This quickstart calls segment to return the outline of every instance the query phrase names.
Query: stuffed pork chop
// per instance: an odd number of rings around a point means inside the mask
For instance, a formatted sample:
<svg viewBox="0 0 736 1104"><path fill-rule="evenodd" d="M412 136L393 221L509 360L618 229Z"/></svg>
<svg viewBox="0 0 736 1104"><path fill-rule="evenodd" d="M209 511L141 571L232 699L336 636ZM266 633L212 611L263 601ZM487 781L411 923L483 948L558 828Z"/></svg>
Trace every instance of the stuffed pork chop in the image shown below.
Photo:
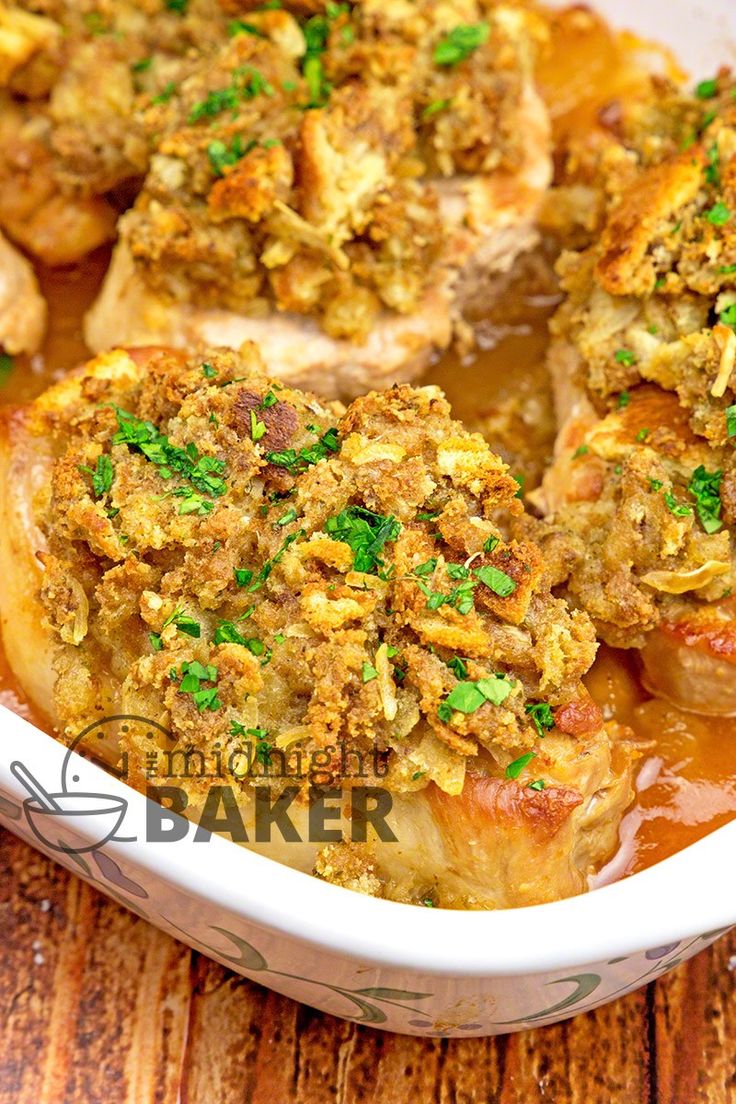
<svg viewBox="0 0 736 1104"><path fill-rule="evenodd" d="M732 83L724 76L700 84L697 97L666 98L649 145L658 155L637 165L629 152L612 159L617 168L607 179L611 203L600 237L583 252L564 254L558 266L567 297L552 324L554 339L549 356L560 428L555 460L537 500L546 516L579 540L579 560L566 585L574 600L594 618L600 637L617 646L641 648L649 687L688 710L729 716L736 711L736 633L731 595L734 582L733 524L736 481L732 439L736 431L733 370L736 363L736 191L736 115ZM672 149L672 134L684 135L680 149Z"/></svg>
<svg viewBox="0 0 736 1104"><path fill-rule="evenodd" d="M581 682L597 649L590 620L550 592L563 567L531 541L512 539L508 528L522 511L515 480L484 442L453 421L441 391L401 386L357 400L345 411L269 378L255 349L194 356L164 350L112 351L4 419L2 458L1 601L6 652L21 683L66 739L105 714L132 713L164 725L177 751L206 755L216 748L249 768L232 771L235 799L253 845L254 786L266 784L274 795L296 785L293 818L305 828L314 781L350 794L367 780L390 796L392 841L376 835L331 843L283 842L255 845L282 861L347 886L399 900L455 907L487 908L531 903L576 893L616 846L618 823L631 798L632 749L625 730L605 724ZM144 786L150 743L122 733L132 781ZM179 780L195 818L208 804L206 780L195 774ZM283 769L297 747L308 769ZM359 777L346 766L357 758L368 765Z"/></svg>
<svg viewBox="0 0 736 1104"><path fill-rule="evenodd" d="M120 222L118 244L102 294L86 320L86 339L95 351L112 344L221 345L237 349L245 340L256 340L283 378L329 395L356 395L374 386L417 377L435 351L449 344L464 301L490 274L508 271L515 257L536 242L535 216L551 174L547 113L535 89L532 68L542 23L523 9L483 0L446 5L429 0L413 5L366 0L358 5L328 4L306 18L300 9L249 10L231 25L231 40L193 73L154 98L137 114L152 149L148 173L135 205Z"/></svg>

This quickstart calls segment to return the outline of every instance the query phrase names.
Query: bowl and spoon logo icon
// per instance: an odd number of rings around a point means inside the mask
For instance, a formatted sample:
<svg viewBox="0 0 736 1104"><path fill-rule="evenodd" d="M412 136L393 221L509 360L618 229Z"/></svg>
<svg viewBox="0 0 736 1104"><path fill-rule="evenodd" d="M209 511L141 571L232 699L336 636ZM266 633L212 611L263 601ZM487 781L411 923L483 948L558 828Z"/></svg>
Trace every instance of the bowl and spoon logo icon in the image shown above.
<svg viewBox="0 0 736 1104"><path fill-rule="evenodd" d="M144 725L150 739L159 736L172 739L166 729L151 720L133 715L118 715L95 722L77 735L67 750L62 767L60 791L50 793L25 764L18 760L11 763L10 770L29 795L23 802L25 816L34 835L43 845L57 852L73 851L79 854L94 852L110 842L133 842L137 837L118 835L129 805L124 797L99 791L89 785L97 782L97 768L86 780L84 776L85 759L104 759L109 764L121 725L125 731L132 723ZM103 746L103 754L91 754L97 741ZM124 778L125 773L113 769L112 773ZM86 738L92 743L81 747ZM71 757L76 750L81 756ZM64 842L63 836L68 836L69 842ZM84 843L79 840L80 833L84 838Z"/></svg>

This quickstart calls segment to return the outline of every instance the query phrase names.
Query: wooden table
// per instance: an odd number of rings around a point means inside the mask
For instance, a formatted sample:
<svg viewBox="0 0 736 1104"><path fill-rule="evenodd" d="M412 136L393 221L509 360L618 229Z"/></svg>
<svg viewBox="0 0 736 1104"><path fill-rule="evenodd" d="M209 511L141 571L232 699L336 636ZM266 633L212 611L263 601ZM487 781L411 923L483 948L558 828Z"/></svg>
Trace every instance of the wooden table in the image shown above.
<svg viewBox="0 0 736 1104"><path fill-rule="evenodd" d="M729 1104L736 1099L736 933L645 990L558 1026L495 1039L423 1040L380 1033L321 1014L252 984L180 944L115 905L7 833L0 832L0 1104L318 1104L430 1104L568 1104Z"/></svg>

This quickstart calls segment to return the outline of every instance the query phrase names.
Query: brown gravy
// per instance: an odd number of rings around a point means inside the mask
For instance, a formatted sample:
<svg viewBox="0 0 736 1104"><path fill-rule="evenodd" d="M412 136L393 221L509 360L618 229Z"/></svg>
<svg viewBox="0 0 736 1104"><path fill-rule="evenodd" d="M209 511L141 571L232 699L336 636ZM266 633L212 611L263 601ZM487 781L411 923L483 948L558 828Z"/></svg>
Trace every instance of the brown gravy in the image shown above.
<svg viewBox="0 0 736 1104"><path fill-rule="evenodd" d="M736 817L736 720L692 716L649 696L639 681L635 654L603 648L586 682L607 717L629 725L646 746L639 771L636 802L622 823L622 848L608 869L612 878L631 873L665 858ZM515 391L525 397L545 392L544 353L547 341L547 321L555 298L513 286L505 304L492 310L483 350L468 364L451 354L441 359L427 379L443 387L458 417L476 426ZM540 73L541 85L552 107L556 136L582 129L594 138L599 108L631 90L642 74L630 64L632 40L612 34L603 22L579 7L555 15L551 20L552 46ZM94 296L107 263L107 251L101 250L78 266L63 270L39 270L42 289L50 304L50 327L43 351L29 362L20 359L0 394L0 402L15 404L30 400L71 367L88 357L81 333L81 318ZM45 727L14 680L6 658L0 648L0 703Z"/></svg>

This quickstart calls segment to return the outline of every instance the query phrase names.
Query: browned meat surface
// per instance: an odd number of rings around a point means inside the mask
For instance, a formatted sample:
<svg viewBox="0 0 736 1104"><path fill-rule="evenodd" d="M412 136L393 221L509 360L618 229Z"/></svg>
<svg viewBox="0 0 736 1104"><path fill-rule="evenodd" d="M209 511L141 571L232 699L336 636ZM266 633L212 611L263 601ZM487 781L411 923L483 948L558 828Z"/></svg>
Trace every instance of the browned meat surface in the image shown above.
<svg viewBox="0 0 736 1104"><path fill-rule="evenodd" d="M40 293L32 265L0 235L0 348L11 354L36 352L43 338L46 321L46 304Z"/></svg>
<svg viewBox="0 0 736 1104"><path fill-rule="evenodd" d="M584 890L587 876L615 849L618 822L631 796L631 751L624 732L605 724L580 681L596 654L593 626L550 590L563 571L564 554L552 540L546 558L533 540L511 534L523 514L516 483L485 443L455 422L439 389L400 387L357 400L345 411L269 378L254 347L237 354L212 350L205 357L153 350L105 354L5 420L3 451L0 605L9 660L26 688L68 737L102 712L136 712L168 727L179 749L254 751L253 771L235 782L247 822L253 816L253 781L265 779L276 792L285 784L274 768L298 746L303 755L321 754L320 784L355 784L342 765L346 751L374 763L371 776L391 793L397 844L267 846L266 853L334 880L397 899L459 907L497 907L551 899ZM145 750L129 735L126 749L144 784ZM202 806L204 783L195 777L186 781L193 810ZM305 795L311 777L297 776Z"/></svg>
<svg viewBox="0 0 736 1104"><path fill-rule="evenodd" d="M474 0L452 7L430 0L412 6L368 0L351 8L337 4L305 19L299 10L253 11L216 55L207 55L190 75L138 109L138 120L152 150L148 176L133 208L120 223L121 237L102 296L87 319L88 345L99 351L113 343L238 346L255 339L285 379L330 395L354 395L376 385L414 378L425 368L433 351L449 345L463 300L488 274L507 271L516 256L536 242L535 216L550 174L547 114L533 86L532 64L542 25L533 14L489 0Z"/></svg>

